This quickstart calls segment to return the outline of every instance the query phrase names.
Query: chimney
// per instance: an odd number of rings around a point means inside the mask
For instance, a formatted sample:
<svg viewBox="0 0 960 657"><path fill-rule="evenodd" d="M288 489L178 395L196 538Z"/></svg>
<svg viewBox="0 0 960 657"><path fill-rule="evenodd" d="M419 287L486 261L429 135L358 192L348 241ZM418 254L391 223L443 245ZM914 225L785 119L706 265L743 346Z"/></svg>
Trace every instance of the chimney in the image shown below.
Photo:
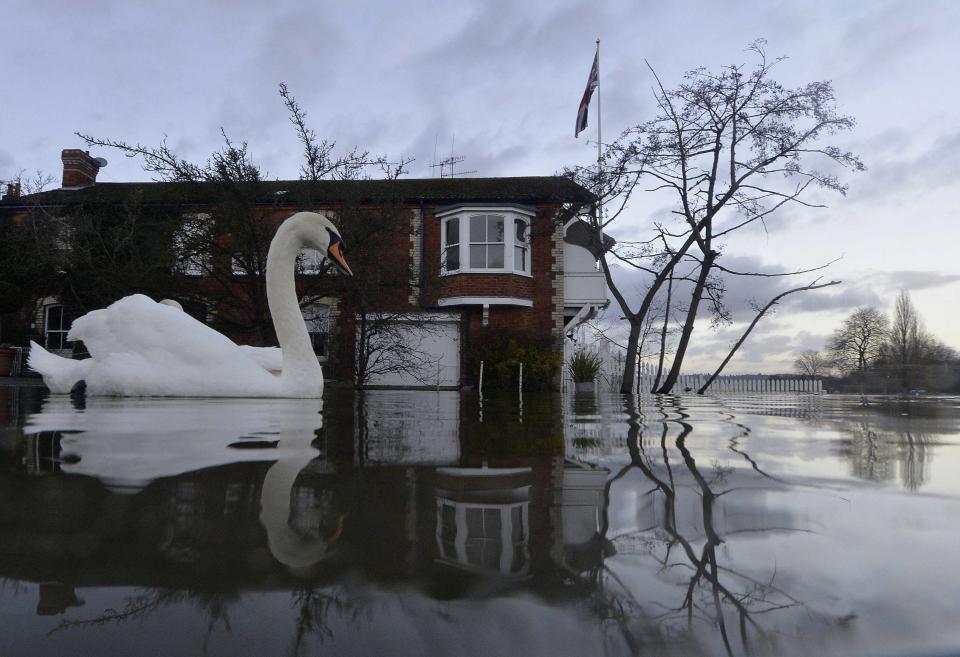
<svg viewBox="0 0 960 657"><path fill-rule="evenodd" d="M89 152L76 149L64 149L61 155L63 170L62 187L66 189L73 188L81 188L95 184L98 170L107 163L101 158L91 158Z"/></svg>
<svg viewBox="0 0 960 657"><path fill-rule="evenodd" d="M3 197L11 200L20 198L21 194L21 185L19 181L14 183L6 183L6 193Z"/></svg>

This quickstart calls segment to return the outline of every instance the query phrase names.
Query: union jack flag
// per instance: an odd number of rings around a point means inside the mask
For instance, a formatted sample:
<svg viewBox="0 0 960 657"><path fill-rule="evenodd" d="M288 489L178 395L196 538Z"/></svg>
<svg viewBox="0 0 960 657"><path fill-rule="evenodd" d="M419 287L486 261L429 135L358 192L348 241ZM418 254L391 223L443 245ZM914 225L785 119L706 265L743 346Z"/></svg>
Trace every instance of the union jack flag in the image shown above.
<svg viewBox="0 0 960 657"><path fill-rule="evenodd" d="M578 109L575 133L575 138L587 127L588 111L588 107L594 90L599 84L599 52L597 52L594 59L586 87Z"/></svg>

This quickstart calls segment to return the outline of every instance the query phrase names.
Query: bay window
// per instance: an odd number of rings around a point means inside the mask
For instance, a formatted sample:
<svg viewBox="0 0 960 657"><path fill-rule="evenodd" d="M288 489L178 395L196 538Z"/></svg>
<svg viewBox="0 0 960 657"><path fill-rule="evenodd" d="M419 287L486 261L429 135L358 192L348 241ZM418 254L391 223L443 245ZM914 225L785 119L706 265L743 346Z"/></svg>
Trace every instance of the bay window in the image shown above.
<svg viewBox="0 0 960 657"><path fill-rule="evenodd" d="M452 209L441 213L441 258L442 274L479 272L486 273L513 273L530 276L530 223L534 212L525 208L488 208L477 207Z"/></svg>

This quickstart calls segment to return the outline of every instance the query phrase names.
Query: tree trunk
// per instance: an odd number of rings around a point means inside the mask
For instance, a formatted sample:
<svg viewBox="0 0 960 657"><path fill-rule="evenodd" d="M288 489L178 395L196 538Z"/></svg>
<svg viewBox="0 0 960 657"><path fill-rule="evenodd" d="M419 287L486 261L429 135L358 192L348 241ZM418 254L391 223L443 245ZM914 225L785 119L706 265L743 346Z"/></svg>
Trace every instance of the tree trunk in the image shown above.
<svg viewBox="0 0 960 657"><path fill-rule="evenodd" d="M640 335L642 331L642 322L635 317L630 319L630 331L627 346L626 358L620 390L620 394L632 394L634 385L634 378L636 371L636 365Z"/></svg>
<svg viewBox="0 0 960 657"><path fill-rule="evenodd" d="M663 384L655 392L661 394L670 393L678 378L683 360L692 334L696 317L706 282L714 261L718 255L716 251L710 250L705 256L691 299L681 336L670 370Z"/></svg>
<svg viewBox="0 0 960 657"><path fill-rule="evenodd" d="M668 331L671 307L672 299L672 290L673 276L671 272L668 282L665 311L661 335L661 339L657 371L651 391L656 390L660 383L662 377L666 346L666 339Z"/></svg>

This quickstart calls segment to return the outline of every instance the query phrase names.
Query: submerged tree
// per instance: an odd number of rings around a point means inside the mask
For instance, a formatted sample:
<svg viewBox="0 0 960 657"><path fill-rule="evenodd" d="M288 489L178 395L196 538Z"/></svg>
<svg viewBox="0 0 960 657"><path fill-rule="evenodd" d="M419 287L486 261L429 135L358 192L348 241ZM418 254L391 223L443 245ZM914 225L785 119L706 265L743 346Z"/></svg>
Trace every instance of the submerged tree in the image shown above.
<svg viewBox="0 0 960 657"><path fill-rule="evenodd" d="M824 207L812 193L817 189L845 194L846 186L832 173L838 169L863 170L858 156L823 141L854 126L854 118L838 113L831 84L823 80L790 89L772 78L773 70L784 58L768 60L761 40L750 46L759 61L751 71L743 64L728 65L715 72L702 68L690 71L675 89L666 89L658 79L654 93L658 110L655 118L625 130L615 142L605 147L600 168L582 168L570 173L597 190L608 212L590 219L596 231L604 230L621 215L641 182L649 192L670 194L680 226L671 230L658 225L658 236L602 255L601 264L609 287L631 327L621 392L632 390L639 341L644 322L663 285L683 262L694 262L694 272L688 276L691 289L672 364L657 392L669 392L678 378L703 300L722 311L722 299L711 293L711 278L716 273L738 276L755 274L727 269L718 264L723 239L753 224L762 225L784 206ZM639 304L634 306L612 278L611 264L627 263L646 271L652 278ZM656 243L665 235L672 245L662 250Z"/></svg>

